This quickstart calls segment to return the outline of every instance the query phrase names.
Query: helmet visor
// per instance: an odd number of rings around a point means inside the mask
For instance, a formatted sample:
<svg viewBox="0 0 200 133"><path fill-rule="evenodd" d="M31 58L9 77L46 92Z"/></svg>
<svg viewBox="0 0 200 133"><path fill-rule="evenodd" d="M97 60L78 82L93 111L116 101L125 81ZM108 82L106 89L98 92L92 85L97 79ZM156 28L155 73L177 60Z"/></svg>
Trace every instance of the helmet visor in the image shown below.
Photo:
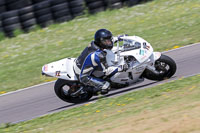
<svg viewBox="0 0 200 133"><path fill-rule="evenodd" d="M102 42L102 44L107 46L108 44L108 46L111 45L113 44L111 43L113 43L111 38L107 38L109 39L102 39L101 44Z"/></svg>
<svg viewBox="0 0 200 133"><path fill-rule="evenodd" d="M107 49L112 49L113 47L113 42L111 37L107 38L105 38L101 39L101 44L102 48Z"/></svg>

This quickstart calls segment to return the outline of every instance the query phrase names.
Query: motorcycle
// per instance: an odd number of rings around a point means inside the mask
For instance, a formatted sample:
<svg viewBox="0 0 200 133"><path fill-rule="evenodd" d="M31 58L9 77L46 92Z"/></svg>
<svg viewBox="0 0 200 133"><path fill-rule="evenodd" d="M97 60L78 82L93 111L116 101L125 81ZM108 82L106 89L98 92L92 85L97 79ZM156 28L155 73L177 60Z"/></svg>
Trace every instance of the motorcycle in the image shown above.
<svg viewBox="0 0 200 133"><path fill-rule="evenodd" d="M161 52L154 52L152 46L147 41L140 37L136 36L123 36L121 42L117 41L117 46L114 46L112 50L106 50L107 54L106 59L109 66L118 66L126 64L129 68L125 71L116 73L116 74L110 77L104 78L111 83L111 89L117 88L121 88L142 82L145 78L150 80L154 80L158 81L170 78L175 74L176 70L176 64L174 60L168 56L160 53ZM87 101L93 96L95 95L92 90L91 86L85 86L84 84L80 83L74 71L74 65L76 58L65 58L48 64L47 64L42 67L42 74L46 76L54 77L58 78L54 85L54 89L57 96L61 99L66 102L73 103L79 103Z"/></svg>

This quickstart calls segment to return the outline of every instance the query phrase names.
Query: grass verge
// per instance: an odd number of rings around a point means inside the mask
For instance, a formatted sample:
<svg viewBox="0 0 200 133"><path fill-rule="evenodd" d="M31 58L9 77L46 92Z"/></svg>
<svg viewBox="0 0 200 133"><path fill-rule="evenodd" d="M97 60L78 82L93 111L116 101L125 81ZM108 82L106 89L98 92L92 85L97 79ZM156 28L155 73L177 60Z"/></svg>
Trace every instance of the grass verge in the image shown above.
<svg viewBox="0 0 200 133"><path fill-rule="evenodd" d="M117 10L107 11L91 16L86 16L72 20L72 21L61 24L53 25L47 28L35 31L28 34L23 34L11 39L6 39L0 42L0 94L41 83L54 79L52 78L46 78L41 76L41 67L45 64L67 57L77 57L80 53L91 41L96 30L100 28L106 28L112 31L114 35L122 34L137 35L142 37L147 40L152 44L156 51L163 51L168 49L175 48L200 41L200 21L199 17L200 7L200 0L154 0L154 1L128 8L124 8Z"/></svg>
<svg viewBox="0 0 200 133"><path fill-rule="evenodd" d="M95 103L89 103L82 106L71 109L57 113L38 118L30 121L24 122L19 123L14 125L5 124L0 127L0 132L8 132L12 133L17 132L23 133L24 132L28 133L37 132L44 132L53 133L57 132L62 133L90 133L101 132L99 133L110 132L120 133L124 132L129 133L129 132L140 133L155 133L159 132L168 133L200 132L199 122L200 124L200 115L199 111L200 107L200 95L199 97L200 89L200 75L189 77L190 78L183 79L160 85L155 87L133 92L114 98L106 98L100 99Z"/></svg>

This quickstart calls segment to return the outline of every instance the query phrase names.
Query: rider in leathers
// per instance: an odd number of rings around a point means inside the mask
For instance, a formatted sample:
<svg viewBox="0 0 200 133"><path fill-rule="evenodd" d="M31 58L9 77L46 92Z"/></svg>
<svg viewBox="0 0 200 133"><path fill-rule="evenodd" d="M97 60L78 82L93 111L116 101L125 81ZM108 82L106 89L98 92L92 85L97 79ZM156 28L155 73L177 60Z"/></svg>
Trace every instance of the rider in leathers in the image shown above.
<svg viewBox="0 0 200 133"><path fill-rule="evenodd" d="M119 71L123 71L122 67L117 67L111 66L109 67L106 61L106 49L110 51L113 47L113 40L112 33L109 31L105 29L99 29L95 34L94 38L94 42L91 43L91 46L85 48L85 49L76 61L75 66L75 73L79 75L79 79L81 83L85 84L86 86L90 86L95 88L97 92L98 91L102 93L100 94L107 94L110 89L110 83L107 81L103 80L103 77L113 75Z"/></svg>

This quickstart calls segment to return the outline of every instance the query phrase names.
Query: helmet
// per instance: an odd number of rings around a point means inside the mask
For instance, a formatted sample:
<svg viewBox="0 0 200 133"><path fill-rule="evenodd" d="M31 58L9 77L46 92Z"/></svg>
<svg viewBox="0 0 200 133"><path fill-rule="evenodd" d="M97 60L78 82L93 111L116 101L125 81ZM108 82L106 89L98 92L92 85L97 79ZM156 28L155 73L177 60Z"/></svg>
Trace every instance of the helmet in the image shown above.
<svg viewBox="0 0 200 133"><path fill-rule="evenodd" d="M109 30L105 29L98 29L100 30L96 31L94 38L94 43L101 48L106 49L112 49L113 47L112 34Z"/></svg>

